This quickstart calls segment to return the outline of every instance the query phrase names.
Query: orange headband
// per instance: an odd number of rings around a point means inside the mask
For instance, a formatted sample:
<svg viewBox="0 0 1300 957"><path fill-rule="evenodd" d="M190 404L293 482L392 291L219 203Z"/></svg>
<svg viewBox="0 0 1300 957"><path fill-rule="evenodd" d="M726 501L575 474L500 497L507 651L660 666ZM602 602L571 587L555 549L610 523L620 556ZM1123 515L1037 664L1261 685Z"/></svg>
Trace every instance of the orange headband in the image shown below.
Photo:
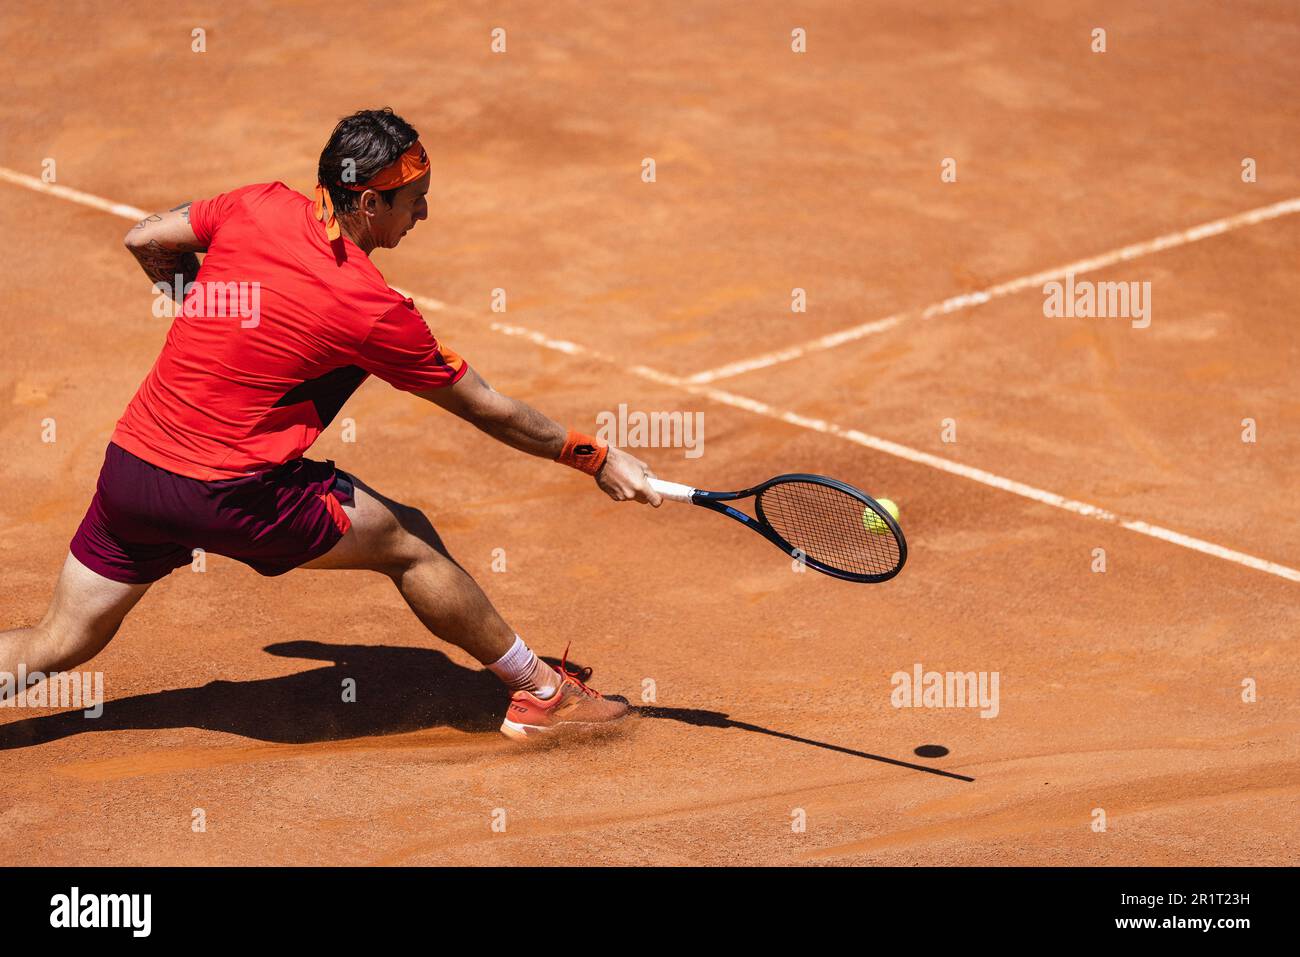
<svg viewBox="0 0 1300 957"><path fill-rule="evenodd" d="M372 189L380 191L400 188L422 177L432 167L425 151L418 139L396 160L362 184L338 184L349 190L356 192ZM325 223L328 240L339 240L341 231L336 218L332 199L327 188L318 183L315 190L315 218Z"/></svg>

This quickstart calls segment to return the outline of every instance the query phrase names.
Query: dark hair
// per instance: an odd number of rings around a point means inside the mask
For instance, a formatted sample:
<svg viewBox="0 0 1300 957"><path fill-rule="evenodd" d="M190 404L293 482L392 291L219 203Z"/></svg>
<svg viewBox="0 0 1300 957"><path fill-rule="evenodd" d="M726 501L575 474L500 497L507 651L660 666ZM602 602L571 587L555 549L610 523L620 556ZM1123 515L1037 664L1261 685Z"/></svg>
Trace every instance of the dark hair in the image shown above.
<svg viewBox="0 0 1300 957"><path fill-rule="evenodd" d="M337 212L349 212L356 208L360 193L343 187L345 167L350 170L348 182L364 183L394 161L418 139L418 132L389 108L359 111L339 121L321 153L318 164L318 182L327 187ZM397 189L379 191L385 202L391 207Z"/></svg>

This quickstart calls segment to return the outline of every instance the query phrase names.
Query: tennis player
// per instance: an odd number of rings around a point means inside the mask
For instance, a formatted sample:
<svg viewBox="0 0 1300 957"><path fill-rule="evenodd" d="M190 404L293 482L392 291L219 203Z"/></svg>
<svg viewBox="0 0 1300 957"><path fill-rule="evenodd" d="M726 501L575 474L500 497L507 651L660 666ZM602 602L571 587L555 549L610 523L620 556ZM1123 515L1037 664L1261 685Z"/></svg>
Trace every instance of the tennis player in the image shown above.
<svg viewBox="0 0 1300 957"><path fill-rule="evenodd" d="M411 301L388 286L370 257L375 248L394 248L428 213L431 165L415 129L388 109L361 111L339 122L320 155L315 202L280 183L252 185L147 217L128 231L125 243L152 282L180 287L181 312L174 320L161 353L115 428L88 511L74 537L48 609L39 624L0 633L0 673L66 671L102 651L151 584L192 561L193 549L229 556L270 577L296 569L366 569L387 574L424 627L486 665L512 692L501 731L519 739L566 724L613 722L627 714L627 704L605 698L584 684L591 672L570 673L565 656L558 670L543 663L500 615L474 580L453 560L425 514L394 501L329 462L302 457L354 391L370 374L447 410L512 448L580 470L613 499L660 505L645 462L563 426L523 402L496 392L463 359L434 336ZM257 315L212 316L209 289L256 288Z"/></svg>

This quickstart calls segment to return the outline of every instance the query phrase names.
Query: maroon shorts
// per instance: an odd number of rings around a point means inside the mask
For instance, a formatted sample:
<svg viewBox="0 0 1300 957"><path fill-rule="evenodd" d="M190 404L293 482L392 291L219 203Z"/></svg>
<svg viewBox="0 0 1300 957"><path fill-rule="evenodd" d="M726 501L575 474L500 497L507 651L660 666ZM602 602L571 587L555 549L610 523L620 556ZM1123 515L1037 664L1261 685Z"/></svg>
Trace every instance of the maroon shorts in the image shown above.
<svg viewBox="0 0 1300 957"><path fill-rule="evenodd" d="M157 467L110 442L91 505L70 545L70 551L82 564L106 578L125 583L142 584L157 581L176 568L190 564L195 548L233 558L268 576L280 575L328 552L351 526L341 504L352 501L353 482L330 461L319 462L301 458L250 476L209 482L185 477Z"/></svg>

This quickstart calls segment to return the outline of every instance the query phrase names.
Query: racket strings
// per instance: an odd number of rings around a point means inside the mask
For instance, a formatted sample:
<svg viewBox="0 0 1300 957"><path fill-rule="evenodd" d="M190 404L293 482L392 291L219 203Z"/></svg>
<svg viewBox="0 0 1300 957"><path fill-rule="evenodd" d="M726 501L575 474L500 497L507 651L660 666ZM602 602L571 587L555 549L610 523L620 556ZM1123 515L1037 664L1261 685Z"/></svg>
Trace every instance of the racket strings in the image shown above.
<svg viewBox="0 0 1300 957"><path fill-rule="evenodd" d="M758 504L766 521L780 536L810 559L845 572L862 575L880 575L895 569L901 558L899 544L893 532L868 505L856 497L836 488L807 481L788 481L769 486L758 497Z"/></svg>

